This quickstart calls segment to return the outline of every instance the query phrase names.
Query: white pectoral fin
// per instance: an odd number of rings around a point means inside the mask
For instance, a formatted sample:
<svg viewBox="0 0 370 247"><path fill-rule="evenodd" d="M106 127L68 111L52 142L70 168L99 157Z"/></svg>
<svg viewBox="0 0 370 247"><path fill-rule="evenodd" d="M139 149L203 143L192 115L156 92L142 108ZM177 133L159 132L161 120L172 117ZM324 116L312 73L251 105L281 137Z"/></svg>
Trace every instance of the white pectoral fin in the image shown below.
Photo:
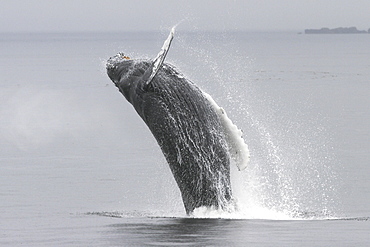
<svg viewBox="0 0 370 247"><path fill-rule="evenodd" d="M227 116L226 112L223 111L223 115L222 119L226 137L229 145L229 152L230 152L233 159L234 159L239 170L244 170L247 166L249 162L250 158L250 154L249 151L248 146L245 142L242 136L242 132Z"/></svg>
<svg viewBox="0 0 370 247"><path fill-rule="evenodd" d="M171 30L169 35L165 41L160 51L157 56L153 61L151 67L149 68L150 72L150 75L147 81L146 80L146 85L148 85L153 79L162 65L165 59L170 47L172 41L174 36L176 26L174 26Z"/></svg>
<svg viewBox="0 0 370 247"><path fill-rule="evenodd" d="M249 151L248 146L245 142L242 136L242 132L231 120L227 115L224 109L218 106L217 104L210 95L203 92L206 97L218 114L220 118L224 131L227 143L229 148L229 152L232 158L235 162L237 166L240 171L245 169L249 163L250 155Z"/></svg>

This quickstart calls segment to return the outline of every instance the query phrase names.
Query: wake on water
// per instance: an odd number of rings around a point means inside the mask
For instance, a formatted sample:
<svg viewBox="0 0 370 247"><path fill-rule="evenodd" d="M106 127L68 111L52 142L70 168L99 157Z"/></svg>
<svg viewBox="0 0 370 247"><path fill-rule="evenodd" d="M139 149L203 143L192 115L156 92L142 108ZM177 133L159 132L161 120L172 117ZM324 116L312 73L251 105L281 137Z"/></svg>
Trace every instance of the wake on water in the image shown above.
<svg viewBox="0 0 370 247"><path fill-rule="evenodd" d="M230 155L233 159L235 166L231 165L231 182L236 203L236 208L224 210L202 207L195 209L190 216L180 213L172 213L163 211L137 212L94 212L89 214L112 217L173 217L208 218L247 219L284 220L309 219L337 219L331 208L329 196L324 194L333 189L330 183L331 175L327 175L326 181L312 180L313 185L309 188L302 189L303 185L297 184L300 180L293 177L301 174L294 171L297 169L286 165L287 161L267 128L258 117L254 116L249 109L243 95L237 95L239 90L235 90L239 85L236 80L230 79L238 75L238 71L232 71L223 75L217 74L219 85L224 88L232 108L237 108L241 114L240 118L248 120L242 125L250 128L259 135L264 150L258 154L252 154L251 158L249 150L242 137L242 132L228 117L224 109L218 106L209 94L204 93L205 97L209 100L219 115L223 125L228 142ZM200 53L198 48L193 48L180 39L180 44L192 58L197 57L201 60L205 58L209 61L203 63L214 68L218 66L215 58L210 65L210 61L213 57L203 49ZM307 194L318 197L323 202L318 202L308 205ZM235 63L239 62L239 67L246 63L245 58L236 58L228 61ZM260 159L257 155L264 155L268 158ZM314 169L317 173L320 168L316 166ZM222 83L228 80L228 86ZM219 56L223 51L217 50ZM267 167L268 171L260 172ZM219 68L218 73L225 70ZM305 170L313 170L311 166ZM312 191L320 187L319 191ZM295 161L289 161L294 165ZM310 176L309 171L305 175ZM260 164L265 162L270 164Z"/></svg>

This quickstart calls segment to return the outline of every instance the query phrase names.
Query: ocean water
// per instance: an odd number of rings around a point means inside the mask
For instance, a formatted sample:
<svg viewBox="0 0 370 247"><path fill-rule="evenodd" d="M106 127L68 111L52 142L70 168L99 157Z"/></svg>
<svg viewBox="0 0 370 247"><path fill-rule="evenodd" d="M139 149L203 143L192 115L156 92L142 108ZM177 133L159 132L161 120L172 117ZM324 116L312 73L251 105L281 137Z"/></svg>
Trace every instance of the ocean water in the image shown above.
<svg viewBox="0 0 370 247"><path fill-rule="evenodd" d="M178 30L166 60L178 67L180 71L213 97L243 133L251 155L249 166L241 173L232 165L232 183L234 194L238 201L239 211L229 213L201 209L186 217L179 191L163 155L150 132L131 106L117 90L106 75L104 63L111 56L121 51L133 58L155 58L167 36L167 31L155 33L42 33L0 34L0 246L284 246L368 246L370 242L370 154L370 64L369 35L302 35L295 33L271 33L225 32L221 33L185 32Z"/></svg>

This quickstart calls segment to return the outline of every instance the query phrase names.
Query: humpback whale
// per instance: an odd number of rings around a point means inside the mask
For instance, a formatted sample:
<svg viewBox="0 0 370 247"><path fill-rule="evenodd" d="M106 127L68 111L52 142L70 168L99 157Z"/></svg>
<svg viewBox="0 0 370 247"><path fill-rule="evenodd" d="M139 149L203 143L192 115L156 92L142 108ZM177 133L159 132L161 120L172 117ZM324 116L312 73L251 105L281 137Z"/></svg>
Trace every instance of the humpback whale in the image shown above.
<svg viewBox="0 0 370 247"><path fill-rule="evenodd" d="M248 157L243 159L241 153L247 153L247 147L238 128L228 119L224 110L217 105L208 94L204 93L196 84L186 78L172 65L164 62L174 36L174 27L170 33L157 57L153 60L141 59L132 59L121 52L108 59L106 65L107 73L109 77L146 124L155 138L163 153L180 190L186 213L191 214L197 207L205 207L224 210L230 210L235 207L230 181L230 165L232 158L238 157L236 161L240 171L245 168Z"/></svg>

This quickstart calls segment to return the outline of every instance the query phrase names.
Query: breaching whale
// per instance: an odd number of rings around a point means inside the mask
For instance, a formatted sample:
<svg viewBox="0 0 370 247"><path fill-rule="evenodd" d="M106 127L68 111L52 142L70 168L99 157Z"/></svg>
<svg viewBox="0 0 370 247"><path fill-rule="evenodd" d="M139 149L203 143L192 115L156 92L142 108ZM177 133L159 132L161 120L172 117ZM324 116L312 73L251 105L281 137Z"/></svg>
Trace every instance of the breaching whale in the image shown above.
<svg viewBox="0 0 370 247"><path fill-rule="evenodd" d="M235 206L230 183L230 166L231 158L235 156L239 170L244 169L249 157L248 149L241 136L241 131L228 119L224 110L217 105L209 95L205 93L191 81L187 79L173 66L164 62L174 35L174 27L170 33L157 57L153 60L134 60L120 53L108 59L106 64L107 74L127 100L132 104L136 111L149 128L160 147L168 163L180 190L186 213L191 214L195 208L204 206L215 209L230 210Z"/></svg>

